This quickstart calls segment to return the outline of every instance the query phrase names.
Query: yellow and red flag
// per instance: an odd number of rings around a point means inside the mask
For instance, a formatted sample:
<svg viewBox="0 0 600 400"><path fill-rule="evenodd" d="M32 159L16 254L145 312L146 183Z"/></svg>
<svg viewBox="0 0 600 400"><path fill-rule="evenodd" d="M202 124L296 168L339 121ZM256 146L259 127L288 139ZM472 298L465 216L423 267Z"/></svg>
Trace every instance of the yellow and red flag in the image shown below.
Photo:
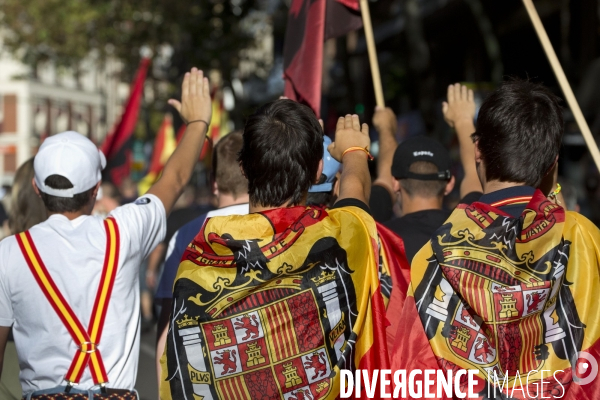
<svg viewBox="0 0 600 400"><path fill-rule="evenodd" d="M598 372L597 366L600 353L600 308L596 305L600 286L600 230L583 216L565 210L548 199L537 190L520 217L515 218L490 205L479 203L459 206L424 248L414 257L411 268L411 286L404 307L392 357L393 369L437 369L448 370L475 369L479 371L475 391L480 399L505 398L518 399L539 398L600 399L600 383L597 378L584 385L590 375ZM466 378L460 390L466 392Z"/></svg>
<svg viewBox="0 0 600 400"><path fill-rule="evenodd" d="M334 399L340 394L340 369L361 369L369 371L389 368L385 331L385 310L379 282L377 232L373 219L364 211L355 207L326 210L322 208L301 206L273 210L241 216L217 217L209 219L184 254L176 278L167 344L162 360L161 398L165 400L186 398L227 399L283 398Z"/></svg>
<svg viewBox="0 0 600 400"><path fill-rule="evenodd" d="M380 282L386 308L386 315L390 325L386 327L387 344L389 349L393 348L396 333L401 321L400 317L409 286L410 280L410 264L407 259L403 240L395 233L380 223L376 223L380 247Z"/></svg>
<svg viewBox="0 0 600 400"><path fill-rule="evenodd" d="M151 161L146 175L138 184L138 191L139 195L145 194L158 178L164 166L176 147L176 143L171 114L166 114L160 127L156 137Z"/></svg>

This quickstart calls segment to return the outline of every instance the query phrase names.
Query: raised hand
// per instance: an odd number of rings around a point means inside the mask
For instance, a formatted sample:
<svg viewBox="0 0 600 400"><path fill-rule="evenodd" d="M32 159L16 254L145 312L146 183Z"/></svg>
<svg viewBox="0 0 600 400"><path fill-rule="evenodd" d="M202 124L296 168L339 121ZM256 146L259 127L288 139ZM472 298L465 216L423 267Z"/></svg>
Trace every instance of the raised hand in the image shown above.
<svg viewBox="0 0 600 400"><path fill-rule="evenodd" d="M175 99L171 99L167 102L174 107L179 113L181 117L186 124L196 121L203 121L207 124L206 129L211 122L212 112L212 107L210 93L210 88L208 78L203 76L203 72L194 67L190 72L186 73L182 85L182 98L181 102Z"/></svg>
<svg viewBox="0 0 600 400"><path fill-rule="evenodd" d="M474 92L463 85L457 83L448 87L447 102L443 103L443 112L445 121L453 128L455 128L460 147L460 153L461 161L465 174L460 186L460 193L461 199L471 192L480 192L483 190L478 175L475 160L475 146L470 136L475 132L474 120L475 112Z"/></svg>
<svg viewBox="0 0 600 400"><path fill-rule="evenodd" d="M382 132L395 134L397 130L397 121L396 116L393 111L389 108L376 107L372 122L373 122L373 125L380 134L381 136Z"/></svg>
<svg viewBox="0 0 600 400"><path fill-rule="evenodd" d="M352 147L358 147L366 149L368 151L370 146L369 129L367 124L363 124L361 126L358 115L349 115L349 114L344 117L340 117L337 123L335 137L335 141L329 145L328 150L333 158L340 162L342 162L343 155L346 150Z"/></svg>
<svg viewBox="0 0 600 400"><path fill-rule="evenodd" d="M209 83L208 79L195 67L190 72L186 73L182 85L182 102L174 99L169 100L169 104L173 106L180 114L187 127L184 135L179 144L164 166L161 177L153 184L148 193L155 195L162 203L168 216L168 214L181 194L183 189L190 179L204 143L212 115L212 108Z"/></svg>
<svg viewBox="0 0 600 400"><path fill-rule="evenodd" d="M457 83L448 87L447 96L447 102L444 102L442 109L445 121L453 128L459 123L469 121L472 125L475 115L475 106L473 90L467 88L466 86Z"/></svg>

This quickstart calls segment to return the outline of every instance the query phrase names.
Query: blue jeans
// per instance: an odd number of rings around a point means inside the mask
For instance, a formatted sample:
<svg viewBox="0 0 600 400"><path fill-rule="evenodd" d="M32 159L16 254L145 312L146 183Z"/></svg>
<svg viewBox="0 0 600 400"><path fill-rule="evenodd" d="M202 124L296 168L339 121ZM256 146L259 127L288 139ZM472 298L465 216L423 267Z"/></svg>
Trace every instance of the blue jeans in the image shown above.
<svg viewBox="0 0 600 400"><path fill-rule="evenodd" d="M32 396L35 396L47 394L56 394L65 393L66 386L58 386L53 388L40 390L33 392L31 392L26 395L24 395L23 400L31 400ZM89 400L93 400L95 394L101 394L101 388L83 390L77 389L73 387L68 394L80 394L87 395ZM131 391L134 392L137 398L139 399L139 395L135 389Z"/></svg>

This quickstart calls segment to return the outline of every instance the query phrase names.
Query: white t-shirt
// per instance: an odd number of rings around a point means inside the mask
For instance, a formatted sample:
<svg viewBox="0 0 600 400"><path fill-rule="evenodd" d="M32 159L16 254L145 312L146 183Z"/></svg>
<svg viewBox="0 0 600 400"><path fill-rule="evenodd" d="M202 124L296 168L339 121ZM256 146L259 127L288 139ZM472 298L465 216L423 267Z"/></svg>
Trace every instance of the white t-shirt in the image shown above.
<svg viewBox="0 0 600 400"><path fill-rule="evenodd" d="M15 237L11 236L0 242L0 326L12 326L20 365L20 379L23 393L65 385L64 377L78 348L65 327L39 287L22 254ZM164 237L166 230L166 216L163 204L155 195L144 195L134 203L117 208L109 214L116 220L120 235L118 268L100 342L98 347L109 379L108 388L133 389L136 381L140 337L139 268L143 260ZM82 216L70 221L64 215L52 215L48 220L33 227L29 231L41 258L58 288L83 326L87 329L102 272L106 247L106 233L102 217ZM95 385L87 366L77 388L85 390Z"/></svg>

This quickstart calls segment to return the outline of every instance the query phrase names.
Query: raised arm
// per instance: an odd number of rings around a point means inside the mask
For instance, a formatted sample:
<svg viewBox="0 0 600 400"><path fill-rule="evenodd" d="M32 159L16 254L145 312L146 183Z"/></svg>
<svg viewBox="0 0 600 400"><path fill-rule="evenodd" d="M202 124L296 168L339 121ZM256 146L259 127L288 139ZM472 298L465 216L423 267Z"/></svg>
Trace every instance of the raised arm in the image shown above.
<svg viewBox="0 0 600 400"><path fill-rule="evenodd" d="M373 119L373 125L379 133L379 154L377 158L377 177L373 184L377 184L385 187L393 195L393 177L391 171L394 153L398 144L396 140L397 122L396 116L390 108L385 108L377 107Z"/></svg>
<svg viewBox="0 0 600 400"><path fill-rule="evenodd" d="M482 187L477 173L475 161L475 147L470 135L475 132L474 120L475 114L475 108L474 95L472 90L463 85L457 83L448 87L447 98L447 102L443 102L443 110L444 118L448 125L456 130L460 149L460 156L465 175L460 187L460 197L462 198L472 192L482 192Z"/></svg>
<svg viewBox="0 0 600 400"><path fill-rule="evenodd" d="M173 99L169 100L169 104L176 108L187 125L186 131L180 143L167 162L158 181L152 186L148 192L157 196L162 202L168 214L190 179L195 165L199 157L205 138L206 133L211 120L212 110L208 78L203 76L203 72L194 68L185 75L182 86L182 102Z"/></svg>
<svg viewBox="0 0 600 400"><path fill-rule="evenodd" d="M371 187L371 181L367 163L369 154L361 149L368 149L370 144L369 129L367 124L360 124L359 119L357 115L347 115L344 117L340 117L337 123L335 137L335 141L329 145L328 150L333 158L342 163L342 173L340 179L340 193L337 201L347 198L353 198L368 204Z"/></svg>

